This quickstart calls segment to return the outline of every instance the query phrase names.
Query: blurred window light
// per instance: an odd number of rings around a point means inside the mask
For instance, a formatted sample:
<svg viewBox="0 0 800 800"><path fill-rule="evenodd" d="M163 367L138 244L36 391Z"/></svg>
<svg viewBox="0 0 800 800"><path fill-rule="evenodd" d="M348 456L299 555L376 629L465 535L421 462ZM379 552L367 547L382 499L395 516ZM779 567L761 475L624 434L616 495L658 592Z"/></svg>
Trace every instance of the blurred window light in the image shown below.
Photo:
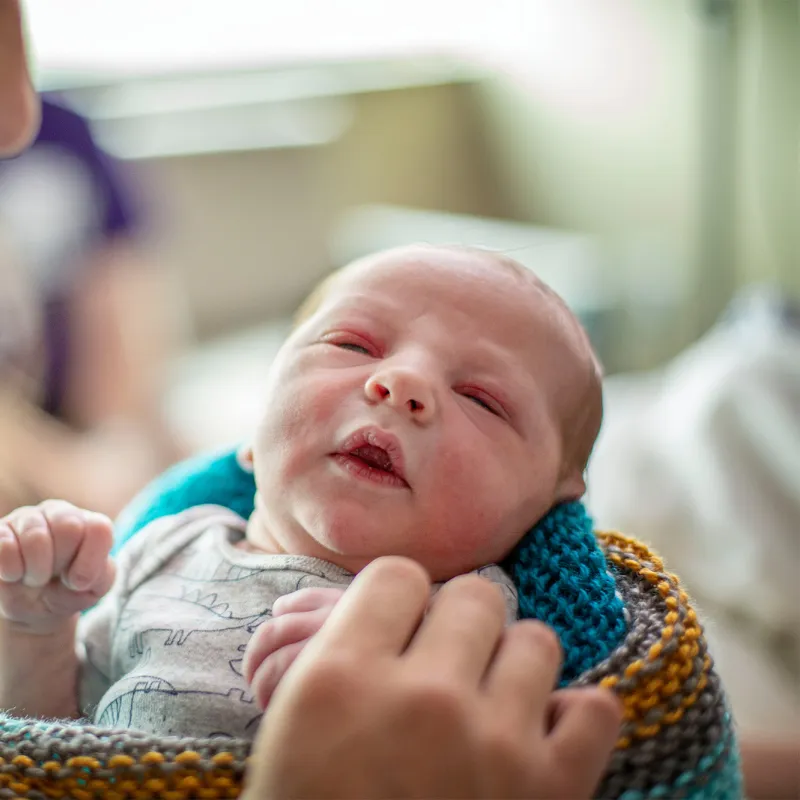
<svg viewBox="0 0 800 800"><path fill-rule="evenodd" d="M101 72L119 77L180 71L263 67L277 64L348 59L414 57L445 54L487 64L529 78L531 89L557 101L609 108L640 98L658 77L663 58L634 0L405 0L402 4L367 0L286 0L282 2L255 0L104 0L28 0L31 35L41 71Z"/></svg>
<svg viewBox="0 0 800 800"><path fill-rule="evenodd" d="M365 0L270 0L167 0L27 0L29 23L40 85L46 88L106 87L113 90L95 92L80 109L110 130L121 130L127 119L153 117L149 145L138 136L119 146L131 156L218 148L202 132L227 128L221 117L185 118L184 123L198 126L184 146L166 129L185 112L272 105L301 98L333 96L444 81L499 72L522 84L536 102L560 107L573 114L596 117L598 111L615 124L625 125L626 111L645 108L658 93L665 57L649 18L633 0L410 0L398 4ZM261 140L265 146L292 144L284 129L298 129L297 118L315 116L331 120L327 133L307 131L296 137L298 144L325 141L347 114L330 106L321 112L288 109L285 121L274 107L257 122L253 134L225 132L219 148L246 148ZM250 123L258 116L255 111L242 111Z"/></svg>
<svg viewBox="0 0 800 800"><path fill-rule="evenodd" d="M315 146L331 143L342 136L355 118L354 96L360 93L476 80L484 72L441 57L406 61L358 62L252 70L133 78L119 83L87 79L49 87L62 90L72 106L89 118L102 146L118 157L132 159L209 152Z"/></svg>
<svg viewBox="0 0 800 800"><path fill-rule="evenodd" d="M203 109L175 113L94 120L93 127L100 143L108 152L122 159L147 159L177 155L320 146L336 141L346 130L352 119L352 105L344 98L326 98L317 100L237 107L229 110Z"/></svg>

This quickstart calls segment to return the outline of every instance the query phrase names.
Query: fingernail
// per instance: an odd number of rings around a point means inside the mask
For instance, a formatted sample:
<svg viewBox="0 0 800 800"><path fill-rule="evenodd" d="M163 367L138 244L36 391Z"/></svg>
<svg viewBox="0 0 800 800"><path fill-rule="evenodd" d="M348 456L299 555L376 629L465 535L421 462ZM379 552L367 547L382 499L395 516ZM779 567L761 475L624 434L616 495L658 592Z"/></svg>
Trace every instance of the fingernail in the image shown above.
<svg viewBox="0 0 800 800"><path fill-rule="evenodd" d="M62 576L61 581L64 586L68 589L72 591L80 591L79 587L74 583L66 576Z"/></svg>

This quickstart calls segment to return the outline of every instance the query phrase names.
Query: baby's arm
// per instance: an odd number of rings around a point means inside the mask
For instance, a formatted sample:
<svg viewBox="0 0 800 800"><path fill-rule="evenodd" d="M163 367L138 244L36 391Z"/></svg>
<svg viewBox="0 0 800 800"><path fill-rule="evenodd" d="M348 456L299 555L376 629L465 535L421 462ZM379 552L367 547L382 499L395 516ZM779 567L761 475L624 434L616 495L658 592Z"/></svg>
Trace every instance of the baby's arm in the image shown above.
<svg viewBox="0 0 800 800"><path fill-rule="evenodd" d="M78 716L77 689L79 664L75 646L75 633L80 612L96 603L112 586L115 568L109 556L113 536L111 522L104 516L79 509L63 501L49 500L36 507L23 507L0 519L0 679L0 708L21 715L70 718Z"/></svg>

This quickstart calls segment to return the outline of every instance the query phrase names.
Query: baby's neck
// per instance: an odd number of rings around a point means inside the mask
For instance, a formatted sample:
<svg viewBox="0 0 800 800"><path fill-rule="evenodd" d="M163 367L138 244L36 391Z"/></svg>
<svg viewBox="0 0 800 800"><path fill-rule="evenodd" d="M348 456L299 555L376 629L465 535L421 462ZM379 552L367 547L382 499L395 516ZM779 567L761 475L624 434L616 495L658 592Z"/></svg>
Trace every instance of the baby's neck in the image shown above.
<svg viewBox="0 0 800 800"><path fill-rule="evenodd" d="M246 552L279 555L287 554L286 550L281 547L265 526L257 509L248 518L245 534L245 538L236 543L236 547Z"/></svg>
<svg viewBox="0 0 800 800"><path fill-rule="evenodd" d="M278 554L275 552L260 548L252 544L249 540L245 538L235 543L235 547L245 552L260 554Z"/></svg>

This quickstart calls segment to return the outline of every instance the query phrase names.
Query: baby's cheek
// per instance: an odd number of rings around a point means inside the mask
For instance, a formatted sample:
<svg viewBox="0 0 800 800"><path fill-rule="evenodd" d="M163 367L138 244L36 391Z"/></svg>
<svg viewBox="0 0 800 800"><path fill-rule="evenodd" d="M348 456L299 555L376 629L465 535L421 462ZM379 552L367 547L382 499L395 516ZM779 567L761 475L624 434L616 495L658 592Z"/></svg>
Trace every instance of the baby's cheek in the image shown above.
<svg viewBox="0 0 800 800"><path fill-rule="evenodd" d="M417 544L418 550L417 557L430 570L436 572L438 579L444 580L469 571L484 564L487 541L491 538L489 532L496 529L485 507L475 502L474 497L452 497L452 502L445 503L438 500L427 509L426 518L416 529L424 532Z"/></svg>
<svg viewBox="0 0 800 800"><path fill-rule="evenodd" d="M434 490L428 505L430 524L427 526L433 539L430 543L444 556L449 554L454 560L473 568L481 566L502 550L499 540L510 527L517 525L520 517L521 498L518 489L518 477L501 462L485 450L474 449L471 453L462 447L455 458L443 458Z"/></svg>
<svg viewBox="0 0 800 800"><path fill-rule="evenodd" d="M285 446L294 440L324 435L336 411L342 404L340 391L337 386L323 377L311 380L307 379L289 381L275 397L272 408L267 411L267 429L271 430L274 437Z"/></svg>
<svg viewBox="0 0 800 800"><path fill-rule="evenodd" d="M266 466L273 470L283 461L284 468L293 464L303 449L304 440L308 437L307 427L314 424L314 419L309 416L311 410L306 402L298 395L295 402L290 402L288 398L280 397L267 412L257 432L254 454L257 468Z"/></svg>

